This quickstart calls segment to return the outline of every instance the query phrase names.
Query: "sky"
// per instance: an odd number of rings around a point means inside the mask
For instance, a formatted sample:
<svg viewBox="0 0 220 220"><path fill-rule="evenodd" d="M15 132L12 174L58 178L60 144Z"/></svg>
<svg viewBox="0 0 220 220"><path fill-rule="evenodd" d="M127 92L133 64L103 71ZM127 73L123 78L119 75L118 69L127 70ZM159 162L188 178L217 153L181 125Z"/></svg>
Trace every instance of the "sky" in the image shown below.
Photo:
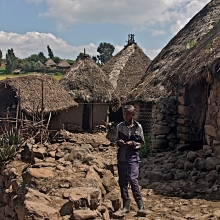
<svg viewBox="0 0 220 220"><path fill-rule="evenodd" d="M85 50L90 56L97 55L97 48L101 42L111 43L115 48L114 54L120 51L126 44L129 34L135 34L135 41L149 58L153 59L181 28L207 4L210 0L0 0L0 48L4 58L8 49L13 48L16 57L23 58L42 52L48 57L47 45L49 45L55 56L65 59L76 59L77 55Z"/></svg>

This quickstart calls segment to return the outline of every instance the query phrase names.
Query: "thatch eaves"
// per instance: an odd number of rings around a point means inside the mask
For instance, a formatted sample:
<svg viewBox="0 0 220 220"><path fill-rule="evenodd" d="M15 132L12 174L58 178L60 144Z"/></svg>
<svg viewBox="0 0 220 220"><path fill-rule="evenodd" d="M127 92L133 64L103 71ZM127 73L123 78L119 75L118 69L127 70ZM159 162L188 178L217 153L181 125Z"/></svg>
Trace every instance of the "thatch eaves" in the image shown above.
<svg viewBox="0 0 220 220"><path fill-rule="evenodd" d="M145 72L151 61L144 53L141 49L136 43L132 43L132 44L125 47L118 53L107 62L102 68L102 69L109 77L110 81L112 84L114 88L118 93L120 97L126 97L127 95L135 85L142 77L145 73Z"/></svg>
<svg viewBox="0 0 220 220"><path fill-rule="evenodd" d="M49 59L45 64L45 66L57 66L57 64L51 59Z"/></svg>
<svg viewBox="0 0 220 220"><path fill-rule="evenodd" d="M200 42L193 47L184 55L182 59L177 61L172 67L173 71L169 78L164 83L167 88L171 88L176 85L180 84L185 85L185 84L192 85L204 79L208 82L212 81L213 77L220 74L220 21Z"/></svg>
<svg viewBox="0 0 220 220"><path fill-rule="evenodd" d="M105 103L114 101L116 97L114 90L108 78L99 66L89 57L84 57L78 60L72 65L70 70L68 71L60 81L60 84L76 99L82 99L88 102L94 101L95 102L101 102Z"/></svg>
<svg viewBox="0 0 220 220"><path fill-rule="evenodd" d="M53 112L57 112L61 111L66 110L71 107L79 106L68 93L60 86L59 82L50 76L46 75L34 74L36 75L29 75L21 77L13 78L8 78L4 80L0 81L0 89L6 88L10 88L15 91L16 95L19 99L20 105L21 110L29 114L33 114L40 113L42 109L42 87L43 89L43 111L46 113Z"/></svg>
<svg viewBox="0 0 220 220"><path fill-rule="evenodd" d="M65 59L60 62L59 63L57 66L57 67L64 68L69 68L70 66L70 65Z"/></svg>
<svg viewBox="0 0 220 220"><path fill-rule="evenodd" d="M156 58L152 61L147 70L144 76L128 96L128 100L147 101L157 101L159 98L168 96L172 92L169 90L167 90L163 83L164 81L173 71L172 66L177 60L181 61L184 55L188 50L199 42L216 24L219 20L220 16L220 0L213 0L208 4L188 22L188 24L181 30L178 33L163 49Z"/></svg>

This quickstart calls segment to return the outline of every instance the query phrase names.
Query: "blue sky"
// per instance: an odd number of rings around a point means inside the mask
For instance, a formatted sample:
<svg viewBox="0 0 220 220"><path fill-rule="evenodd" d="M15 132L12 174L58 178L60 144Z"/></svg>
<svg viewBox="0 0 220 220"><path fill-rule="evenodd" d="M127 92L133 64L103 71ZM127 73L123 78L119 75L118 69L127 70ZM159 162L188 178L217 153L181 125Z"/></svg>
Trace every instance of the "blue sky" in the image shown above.
<svg viewBox="0 0 220 220"><path fill-rule="evenodd" d="M49 44L55 56L68 59L75 59L80 52L85 48L87 53L91 55L97 55L96 51L100 42L107 42L115 45L115 53L121 50L126 43L128 34L135 34L135 41L152 60L159 52L184 25L210 1L208 0L110 0L0 0L0 50L2 50L4 58L8 48L13 48L16 56L20 58L24 58L42 51L48 57L47 46Z"/></svg>

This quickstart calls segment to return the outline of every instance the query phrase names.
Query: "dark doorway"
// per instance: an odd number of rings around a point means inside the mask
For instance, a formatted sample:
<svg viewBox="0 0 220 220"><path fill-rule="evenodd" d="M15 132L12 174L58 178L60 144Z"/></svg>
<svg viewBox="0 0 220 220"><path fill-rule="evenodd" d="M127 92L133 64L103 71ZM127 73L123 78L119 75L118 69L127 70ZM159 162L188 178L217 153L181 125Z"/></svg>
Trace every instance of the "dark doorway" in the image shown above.
<svg viewBox="0 0 220 220"><path fill-rule="evenodd" d="M88 104L86 103L84 103L83 110L83 114L82 129L85 130L90 130L90 109Z"/></svg>
<svg viewBox="0 0 220 220"><path fill-rule="evenodd" d="M124 120L123 117L122 111L122 107L120 107L117 111L113 111L111 107L109 109L109 121L112 122L116 122L116 123L120 122Z"/></svg>

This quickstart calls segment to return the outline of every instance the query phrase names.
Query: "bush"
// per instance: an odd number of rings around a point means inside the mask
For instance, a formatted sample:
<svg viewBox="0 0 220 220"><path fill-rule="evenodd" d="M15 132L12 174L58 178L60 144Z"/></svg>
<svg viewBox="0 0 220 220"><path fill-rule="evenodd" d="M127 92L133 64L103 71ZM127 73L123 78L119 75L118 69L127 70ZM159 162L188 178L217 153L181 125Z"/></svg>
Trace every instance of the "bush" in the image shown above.
<svg viewBox="0 0 220 220"><path fill-rule="evenodd" d="M10 131L5 133L0 136L0 162L3 162L8 160L14 157L17 153L21 145L21 137L20 130L12 129Z"/></svg>
<svg viewBox="0 0 220 220"><path fill-rule="evenodd" d="M141 159L147 157L150 152L151 141L150 134L145 134L144 136L145 140L145 144L141 147L140 152L140 157Z"/></svg>

